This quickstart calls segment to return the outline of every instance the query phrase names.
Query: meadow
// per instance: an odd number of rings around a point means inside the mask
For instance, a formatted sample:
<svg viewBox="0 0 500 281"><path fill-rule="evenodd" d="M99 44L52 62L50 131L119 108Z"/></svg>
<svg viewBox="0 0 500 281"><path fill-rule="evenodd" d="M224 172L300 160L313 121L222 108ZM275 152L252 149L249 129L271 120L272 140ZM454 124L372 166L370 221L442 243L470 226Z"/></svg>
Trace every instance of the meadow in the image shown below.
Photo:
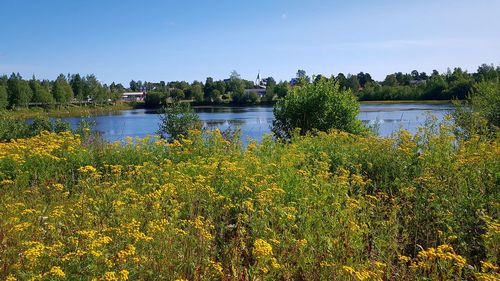
<svg viewBox="0 0 500 281"><path fill-rule="evenodd" d="M45 132L33 137L0 142L0 280L344 280L499 280L500 240L500 150L498 137L488 138L477 135L459 138L453 125L431 123L413 136L404 130L392 138L383 138L368 134L356 135L338 131L293 137L288 143L276 142L269 135L260 143L251 142L244 150L238 136L216 130L211 132L191 131L187 137L169 143L158 138L128 139L125 144L100 142L86 129L79 135L68 132L55 133Z"/></svg>

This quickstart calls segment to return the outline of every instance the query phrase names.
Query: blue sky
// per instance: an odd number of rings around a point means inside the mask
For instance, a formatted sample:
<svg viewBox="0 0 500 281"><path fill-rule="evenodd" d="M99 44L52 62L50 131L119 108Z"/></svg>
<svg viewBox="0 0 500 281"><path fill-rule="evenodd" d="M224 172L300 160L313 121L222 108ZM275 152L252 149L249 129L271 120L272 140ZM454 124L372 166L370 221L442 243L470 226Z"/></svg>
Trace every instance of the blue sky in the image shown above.
<svg viewBox="0 0 500 281"><path fill-rule="evenodd" d="M23 76L53 79L60 73L94 74L103 82L117 81L127 85L131 79L147 81L204 80L208 76L218 79L226 78L232 70L238 71L243 78L253 80L259 70L263 76L273 76L276 80L292 78L298 69L304 69L309 74L325 74L369 72L376 79L383 79L386 74L398 71L409 72L414 69L429 73L434 69L441 71L457 66L473 71L482 63L500 64L500 0L438 0L398 1L394 0L366 1L303 0L199 1L61 0L23 0L0 2L0 25L2 29L0 44L0 75L19 71Z"/></svg>

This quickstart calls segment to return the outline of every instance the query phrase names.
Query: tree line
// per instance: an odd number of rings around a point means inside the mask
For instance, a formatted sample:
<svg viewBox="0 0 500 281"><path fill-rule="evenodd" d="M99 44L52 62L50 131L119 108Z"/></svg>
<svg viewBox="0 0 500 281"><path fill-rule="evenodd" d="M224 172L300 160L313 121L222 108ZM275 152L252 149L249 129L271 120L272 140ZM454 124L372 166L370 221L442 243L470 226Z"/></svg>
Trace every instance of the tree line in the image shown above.
<svg viewBox="0 0 500 281"><path fill-rule="evenodd" d="M500 77L500 66L481 64L475 73L469 73L458 67L443 73L433 70L431 74L414 70L409 73L399 72L387 75L383 81L375 81L370 74L362 72L353 75L340 73L327 78L320 74L309 77L304 70L298 70L296 76L289 81L282 81L278 82L272 77L263 78L258 86L252 81L244 79L234 70L227 79L215 80L211 77L207 77L205 82L195 81L191 83L184 81L159 82L135 81L130 81L128 88L119 83L103 84L93 75L82 76L78 74L59 75L55 80L39 80L34 77L29 80L25 80L18 74L0 76L0 109L26 107L30 105L45 106L63 106L72 103L83 103L102 104L119 100L124 92L128 91L139 92L147 92L144 104L148 107L159 107L176 100L189 100L199 103L207 103L211 104L226 103L242 104L264 102L272 102L284 98L295 86L308 84L323 78L332 79L339 85L340 89L350 89L359 100L438 100L465 99L478 82L488 82L499 83ZM261 88L260 92L246 90Z"/></svg>
<svg viewBox="0 0 500 281"><path fill-rule="evenodd" d="M62 106L68 105L71 103L81 104L85 103L100 104L115 101L121 98L121 94L126 90L123 85L113 83L110 85L103 84L93 75L82 76L79 74L67 75L61 74L54 80L40 80L33 77L28 80L23 79L19 73L12 73L9 78L7 75L0 76L0 109L12 109L26 107L31 105L47 107Z"/></svg>

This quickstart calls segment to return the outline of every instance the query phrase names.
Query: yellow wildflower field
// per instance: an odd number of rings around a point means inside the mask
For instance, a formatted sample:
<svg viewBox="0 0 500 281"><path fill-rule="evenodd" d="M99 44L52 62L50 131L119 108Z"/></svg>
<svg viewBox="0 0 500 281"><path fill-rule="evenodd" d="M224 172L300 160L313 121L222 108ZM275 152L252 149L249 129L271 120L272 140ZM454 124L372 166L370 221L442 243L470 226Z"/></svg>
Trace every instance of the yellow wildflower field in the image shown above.
<svg viewBox="0 0 500 281"><path fill-rule="evenodd" d="M252 142L244 149L238 139L227 139L218 131L203 133L195 130L185 138L170 144L154 138L130 140L123 144L88 145L80 136L69 133L43 133L35 137L0 143L0 280L373 280L498 280L500 249L500 151L498 141L474 136L466 140L455 139L452 128L442 125L436 132L424 130L413 136L404 131L392 138L349 134L336 131L309 136L296 136L288 143L277 142L267 137L259 144Z"/></svg>

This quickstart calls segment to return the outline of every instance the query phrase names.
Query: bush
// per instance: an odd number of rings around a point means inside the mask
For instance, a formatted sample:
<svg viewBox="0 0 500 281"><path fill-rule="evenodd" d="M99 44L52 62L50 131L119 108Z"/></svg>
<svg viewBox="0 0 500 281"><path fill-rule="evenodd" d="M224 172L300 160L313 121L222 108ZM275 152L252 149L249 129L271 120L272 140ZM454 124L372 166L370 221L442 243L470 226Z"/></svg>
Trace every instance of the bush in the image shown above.
<svg viewBox="0 0 500 281"><path fill-rule="evenodd" d="M473 92L465 103L455 102L456 109L452 114L456 123L459 127L458 133L467 138L475 134L479 134L483 136L493 136L499 131L500 123L500 84L491 82L480 82L474 86Z"/></svg>
<svg viewBox="0 0 500 281"><path fill-rule="evenodd" d="M359 104L355 96L348 90L340 90L338 85L331 79L321 78L313 83L295 87L291 93L277 103L274 109L275 120L273 123L273 131L276 137L281 138L289 138L296 128L300 129L300 134L303 135L313 130L328 131L332 129L336 129L352 133L359 133L364 130L360 121L356 119L359 109Z"/></svg>
<svg viewBox="0 0 500 281"><path fill-rule="evenodd" d="M70 131L70 126L68 122L63 122L59 119L52 121L46 116L38 116L33 119L31 123L29 123L24 120L18 120L14 118L9 116L5 113L0 113L0 141L9 141L15 139L21 138L32 137L37 135L44 131L53 132L61 132Z"/></svg>
<svg viewBox="0 0 500 281"><path fill-rule="evenodd" d="M188 103L174 102L163 108L162 113L160 116L160 123L159 127L158 134L161 138L167 138L171 142L183 136L186 137L189 131L190 130L201 129L201 123L198 116L190 106Z"/></svg>

